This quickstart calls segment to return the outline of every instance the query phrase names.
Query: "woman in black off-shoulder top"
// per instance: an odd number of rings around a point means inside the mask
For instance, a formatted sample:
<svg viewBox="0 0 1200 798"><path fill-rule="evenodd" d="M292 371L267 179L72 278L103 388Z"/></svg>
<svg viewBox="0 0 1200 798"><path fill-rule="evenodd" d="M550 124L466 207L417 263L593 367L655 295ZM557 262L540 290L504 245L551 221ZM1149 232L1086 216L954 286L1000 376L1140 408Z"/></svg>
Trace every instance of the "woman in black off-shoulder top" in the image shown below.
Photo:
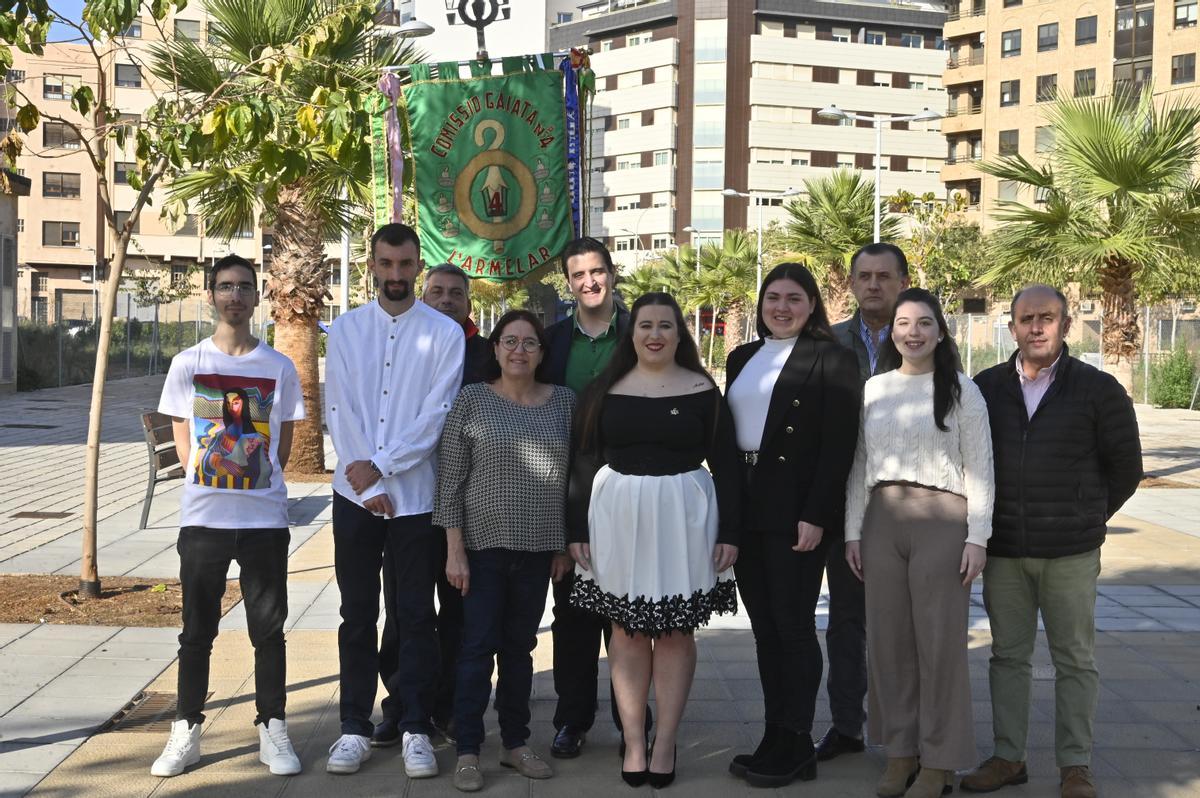
<svg viewBox="0 0 1200 798"><path fill-rule="evenodd" d="M633 304L630 324L607 368L585 392L577 419L576 448L568 507L568 541L578 569L571 602L608 618L615 625L608 656L626 744L621 773L628 783L666 786L674 778L676 734L695 670L694 629L707 623L713 613L736 612L736 592L730 568L736 558L740 485L732 423L723 397L702 366L677 304L668 294L651 292ZM652 673L659 720L652 754L648 753L642 730Z"/></svg>

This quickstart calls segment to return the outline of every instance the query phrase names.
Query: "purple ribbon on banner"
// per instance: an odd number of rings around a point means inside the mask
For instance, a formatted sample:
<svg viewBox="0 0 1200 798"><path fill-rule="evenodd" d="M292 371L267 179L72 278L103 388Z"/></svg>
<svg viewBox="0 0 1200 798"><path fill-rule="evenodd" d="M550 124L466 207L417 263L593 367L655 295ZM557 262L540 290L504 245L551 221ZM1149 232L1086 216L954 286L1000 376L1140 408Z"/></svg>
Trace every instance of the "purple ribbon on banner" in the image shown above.
<svg viewBox="0 0 1200 798"><path fill-rule="evenodd" d="M569 196L570 200L573 232L576 237L582 236L581 217L581 202L582 192L580 168L581 157L581 135L580 112L577 78L569 56L562 60L560 68L564 75L566 128L566 150Z"/></svg>
<svg viewBox="0 0 1200 798"><path fill-rule="evenodd" d="M402 222L404 162L402 146L402 136L397 109L397 101L401 94L401 86L399 78L394 72L385 72L379 81L378 88L388 99L389 103L386 115L386 132L392 182L392 198L391 221Z"/></svg>

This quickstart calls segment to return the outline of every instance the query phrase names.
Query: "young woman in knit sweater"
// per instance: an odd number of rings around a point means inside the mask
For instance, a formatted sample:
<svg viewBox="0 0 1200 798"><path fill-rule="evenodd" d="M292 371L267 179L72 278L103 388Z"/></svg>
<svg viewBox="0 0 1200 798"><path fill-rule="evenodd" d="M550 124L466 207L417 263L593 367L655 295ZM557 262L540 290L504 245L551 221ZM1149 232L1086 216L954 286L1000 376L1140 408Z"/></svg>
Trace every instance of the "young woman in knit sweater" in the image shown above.
<svg viewBox="0 0 1200 798"><path fill-rule="evenodd" d="M846 556L851 568L865 584L869 659L869 736L885 746L889 762L876 791L882 797L931 798L949 791L954 770L972 766L975 750L967 656L967 636L970 584L985 566L994 494L992 454L987 408L978 388L962 370L938 300L925 290L913 288L899 294L889 337L879 355L892 369L867 381L857 450L847 490Z"/></svg>

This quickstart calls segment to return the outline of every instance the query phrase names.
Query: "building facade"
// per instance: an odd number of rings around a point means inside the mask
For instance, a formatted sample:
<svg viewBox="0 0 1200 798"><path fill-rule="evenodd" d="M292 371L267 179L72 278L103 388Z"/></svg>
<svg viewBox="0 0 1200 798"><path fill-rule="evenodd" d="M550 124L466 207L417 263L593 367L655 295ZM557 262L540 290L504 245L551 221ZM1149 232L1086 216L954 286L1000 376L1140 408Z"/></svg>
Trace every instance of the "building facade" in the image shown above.
<svg viewBox="0 0 1200 798"><path fill-rule="evenodd" d="M829 104L865 116L912 116L925 108L944 114L947 100L940 81L945 62L942 37L944 10L936 3L831 2L824 0L659 0L653 2L594 4L581 8L581 19L552 26L549 45L558 51L573 46L591 46L598 90L592 114L591 234L606 239L623 263L630 266L679 242L714 240L727 228L757 228L760 202L764 223L785 218L783 192L840 167L874 170L875 131L870 120L851 123L827 120L816 113ZM886 124L882 132L881 191L943 194L939 177L945 146L938 121ZM723 196L724 188L750 194L751 198Z"/></svg>

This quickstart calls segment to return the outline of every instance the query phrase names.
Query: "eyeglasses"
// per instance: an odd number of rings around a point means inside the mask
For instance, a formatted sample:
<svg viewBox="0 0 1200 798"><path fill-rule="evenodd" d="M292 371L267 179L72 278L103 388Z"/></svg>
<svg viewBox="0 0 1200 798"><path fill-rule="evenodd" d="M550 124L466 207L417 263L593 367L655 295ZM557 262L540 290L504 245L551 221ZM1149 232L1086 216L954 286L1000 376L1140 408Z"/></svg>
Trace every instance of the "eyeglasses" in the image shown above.
<svg viewBox="0 0 1200 798"><path fill-rule="evenodd" d="M236 293L247 295L254 293L256 289L252 283L232 283L225 282L215 285L215 294L223 296L230 296Z"/></svg>
<svg viewBox="0 0 1200 798"><path fill-rule="evenodd" d="M512 335L499 338L500 345L507 351L515 351L520 346L521 350L526 353L533 353L541 349L541 344L537 339L531 338L520 339Z"/></svg>

